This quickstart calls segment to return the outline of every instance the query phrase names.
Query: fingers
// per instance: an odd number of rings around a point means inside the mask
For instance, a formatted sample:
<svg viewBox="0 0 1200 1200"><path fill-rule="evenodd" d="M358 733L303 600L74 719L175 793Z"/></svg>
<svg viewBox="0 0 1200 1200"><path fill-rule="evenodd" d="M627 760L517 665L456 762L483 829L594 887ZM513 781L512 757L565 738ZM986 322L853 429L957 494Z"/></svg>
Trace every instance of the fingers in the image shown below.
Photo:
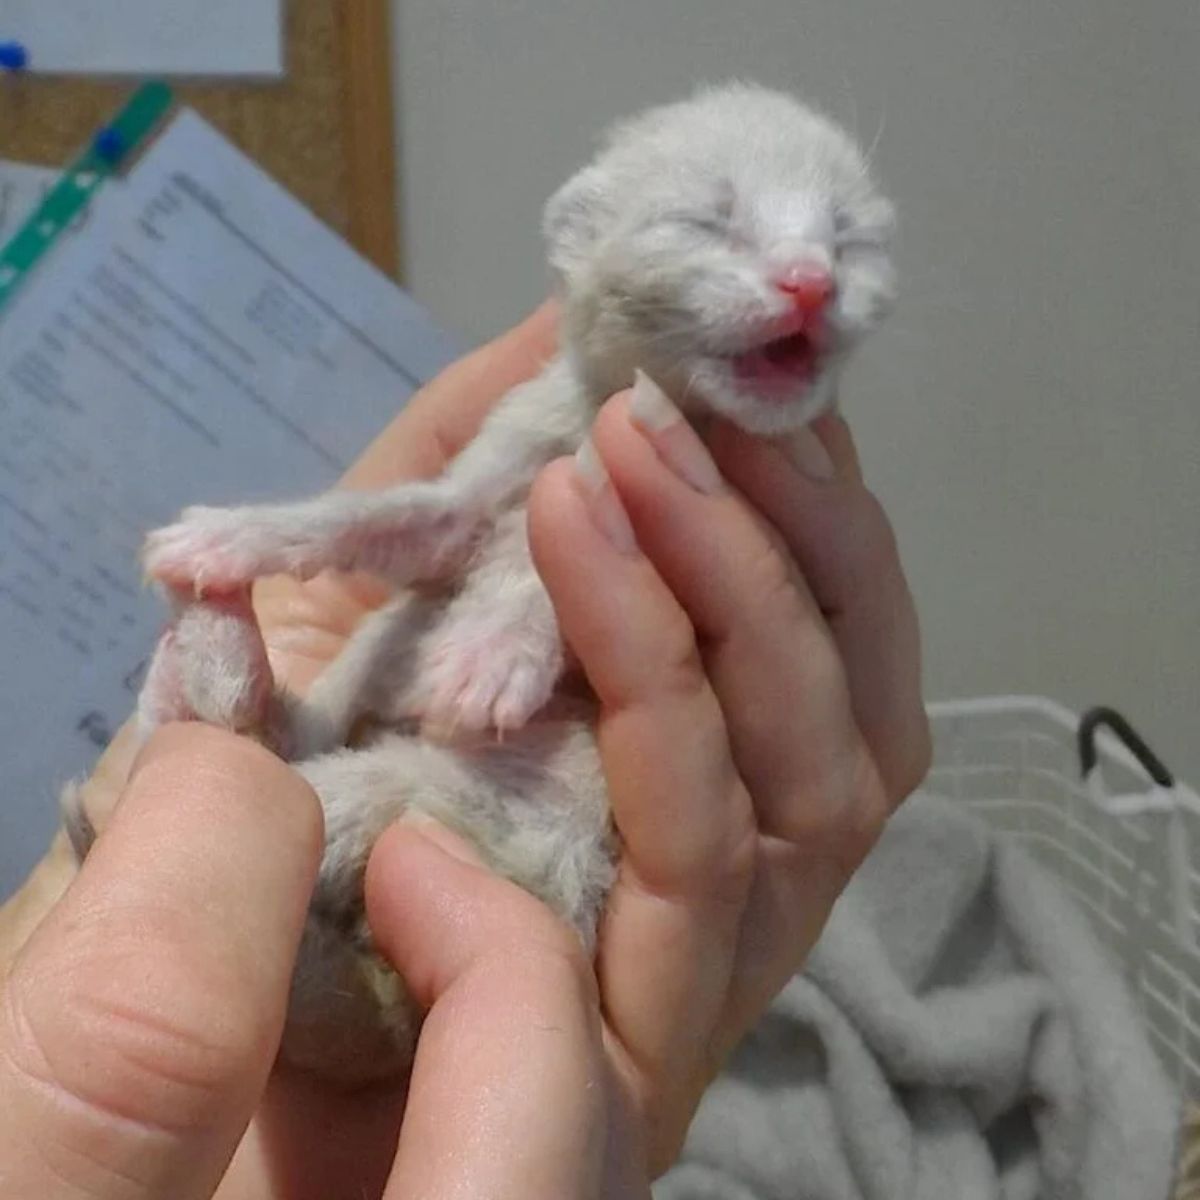
<svg viewBox="0 0 1200 1200"><path fill-rule="evenodd" d="M552 464L537 480L529 505L531 544L566 639L579 658L602 705L598 733L610 800L623 844L618 878L609 899L597 964L609 1023L620 1043L617 1049L646 1114L670 1121L679 1111L654 1093L660 1086L688 1087L726 993L753 862L754 820L749 798L733 765L719 704L707 680L687 615L647 558L632 547L624 517L599 463L584 455L583 477L569 461ZM674 1144L679 1129L655 1130L655 1143Z"/></svg>
<svg viewBox="0 0 1200 1200"><path fill-rule="evenodd" d="M914 605L903 573L890 524L880 504L863 485L853 442L844 420L826 416L789 443L768 444L725 424L716 428L710 444L723 473L779 531L824 615L846 674L855 718L878 766L893 805L919 784L927 769L930 755L928 725L921 694L919 633Z"/></svg>
<svg viewBox="0 0 1200 1200"><path fill-rule="evenodd" d="M371 929L382 951L404 977L419 1004L429 1009L420 1038L396 1160L385 1194L388 1198L484 1196L502 1200L531 1197L581 1197L601 1194L610 1096L601 1047L598 998L590 968L574 935L534 898L476 865L461 842L433 826L421 833L399 826L381 837L368 865L366 896Z"/></svg>
<svg viewBox="0 0 1200 1200"><path fill-rule="evenodd" d="M863 472L856 444L846 421L835 413L827 413L814 420L809 427L831 460L834 475L863 484ZM793 447L790 455L795 465L800 466L794 444L804 440L802 431L792 439ZM818 471L818 477L823 477L824 472Z"/></svg>
<svg viewBox="0 0 1200 1200"><path fill-rule="evenodd" d="M62 901L40 925L12 968L0 1012L0 1195L147 1198L209 1197L220 1178L257 1102L277 1049L292 967L322 843L319 808L306 784L261 748L210 728L167 727L144 750L111 823Z"/></svg>
<svg viewBox="0 0 1200 1200"><path fill-rule="evenodd" d="M59 831L49 849L20 887L0 905L0 988L18 952L47 912L57 901L76 873L76 860L65 832Z"/></svg>
<svg viewBox="0 0 1200 1200"><path fill-rule="evenodd" d="M874 838L879 817L871 759L856 726L837 650L815 603L783 551L768 536L756 516L733 490L725 487L703 444L668 401L647 380L631 398L618 397L601 412L593 435L637 531L638 540L689 617L699 637L707 672L720 702L737 767L751 794L761 831L804 846L816 857L843 858L850 870ZM694 486L702 470L710 483Z"/></svg>
<svg viewBox="0 0 1200 1200"><path fill-rule="evenodd" d="M551 595L564 636L579 657L602 706L599 735L609 763L610 791L630 859L646 889L663 894L713 893L714 877L752 827L752 814L733 765L719 703L708 682L689 619L651 562L632 545L628 551L614 544L604 527L607 511L627 521L599 462L590 457L582 470L567 462L554 463L536 482L530 505L531 544L537 567ZM703 786L679 789L680 776ZM642 847L653 848L642 863Z"/></svg>
<svg viewBox="0 0 1200 1200"><path fill-rule="evenodd" d="M819 610L772 531L720 477L697 438L661 397L647 399L618 396L605 407L592 430L597 454L583 453L582 468L559 462L542 474L531 497L530 526L534 555L566 636L601 701L600 742L615 818L623 840L623 861L602 934L599 964L607 1013L639 1078L662 1094L643 1096L651 1116L660 1118L656 1150L672 1150L731 1028L742 1029L806 953L850 871L875 838L885 810L882 788L853 715L838 652Z"/></svg>

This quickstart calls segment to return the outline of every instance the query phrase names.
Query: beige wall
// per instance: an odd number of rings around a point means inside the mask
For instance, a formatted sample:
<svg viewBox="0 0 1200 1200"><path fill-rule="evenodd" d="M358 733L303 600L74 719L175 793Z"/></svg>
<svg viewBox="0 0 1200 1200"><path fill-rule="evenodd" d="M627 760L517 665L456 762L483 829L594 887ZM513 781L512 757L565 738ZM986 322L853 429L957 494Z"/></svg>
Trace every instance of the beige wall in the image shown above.
<svg viewBox="0 0 1200 1200"><path fill-rule="evenodd" d="M876 162L902 213L902 308L855 369L844 394L872 477L897 523L925 626L930 696L1022 690L1049 694L1075 706L1102 700L1122 707L1179 770L1200 785L1200 8L1195 0L1060 0L1052 4L982 0L639 0L396 0L398 103L408 284L446 323L475 338L504 327L537 300L544 282L537 231L539 205L552 186L586 156L587 139L606 119L686 91L695 81L741 75L799 89L872 138L886 115Z"/></svg>

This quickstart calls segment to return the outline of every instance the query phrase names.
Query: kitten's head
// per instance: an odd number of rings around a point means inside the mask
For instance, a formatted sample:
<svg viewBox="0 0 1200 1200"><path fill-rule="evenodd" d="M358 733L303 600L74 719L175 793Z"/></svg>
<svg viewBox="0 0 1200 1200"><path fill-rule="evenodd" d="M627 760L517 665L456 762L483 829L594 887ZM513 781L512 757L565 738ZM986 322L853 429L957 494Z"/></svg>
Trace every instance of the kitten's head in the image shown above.
<svg viewBox="0 0 1200 1200"><path fill-rule="evenodd" d="M544 220L550 260L564 293L564 343L590 387L603 394L631 384L634 368L645 369L686 408L717 411L751 432L771 434L794 429L830 405L836 368L859 339L881 319L893 299L894 283L889 244L894 212L872 183L862 155L844 132L787 95L735 84L703 92L690 100L651 111L613 130L597 159L568 182L549 202Z"/></svg>

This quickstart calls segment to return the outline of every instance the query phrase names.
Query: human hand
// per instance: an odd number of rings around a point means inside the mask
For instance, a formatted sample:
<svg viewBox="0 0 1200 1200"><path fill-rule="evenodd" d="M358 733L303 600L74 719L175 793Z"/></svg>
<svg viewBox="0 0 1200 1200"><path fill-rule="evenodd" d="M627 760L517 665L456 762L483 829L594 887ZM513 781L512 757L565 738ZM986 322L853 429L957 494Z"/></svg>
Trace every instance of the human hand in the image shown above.
<svg viewBox="0 0 1200 1200"><path fill-rule="evenodd" d="M919 698L916 626L885 518L864 488L845 426L828 418L817 426L839 475L823 485L799 478L779 452L724 428L713 443L721 468L776 528L771 529L730 491L707 497L682 489L628 426L622 397L603 413L595 437L633 519L645 557L617 563L597 542L565 465L547 471L534 497L533 526L538 558L564 627L605 705L601 733L609 784L626 850L598 957L607 1067L633 1127L642 1130L648 1172L668 1166L705 1086L737 1039L802 960L853 865L870 844L884 815L923 775L929 745ZM347 1097L283 1070L275 1075L220 1196L276 1195L282 1178L293 1195L321 1195L356 1180L364 1196L381 1193L400 1116L395 1089ZM472 434L490 403L551 351L552 315L546 313L448 373L437 404L414 402L360 465L350 482L368 487L433 473ZM301 688L335 654L361 615L383 598L371 581L324 576L307 584L268 580L255 595L276 671ZM107 758L87 800L94 817L120 790L130 758L118 750ZM375 902L372 925L383 929L388 909Z"/></svg>
<svg viewBox="0 0 1200 1200"><path fill-rule="evenodd" d="M418 393L346 474L344 486L365 489L381 488L403 480L434 477L473 436L490 408L515 384L534 375L555 350L556 314L553 305L545 304L514 329L456 362ZM275 677L294 690L302 691L339 652L362 617L387 600L387 590L371 577L328 573L304 583L285 577L262 580L255 588L253 599ZM61 834L20 891L0 906L0 980L12 958L76 872L74 856ZM101 757L85 787L85 806L96 827L103 828L126 782L138 745L133 723L127 723Z"/></svg>
<svg viewBox="0 0 1200 1200"><path fill-rule="evenodd" d="M297 1072L280 1069L270 1079L259 1110L219 1196L255 1198L274 1196L378 1195L388 1170L400 1120L402 1090L395 1086L349 1097ZM457 362L418 394L363 455L344 480L347 487L376 488L403 480L435 476L473 435L492 405L515 384L536 374L556 346L556 313L546 304L515 329ZM255 605L274 675L292 689L303 690L338 653L362 617L387 599L386 589L369 577L326 574L304 583L284 578L265 580L255 587ZM0 1005L7 999L5 978L21 948L56 905L77 872L73 854L61 833L26 884L0 910ZM84 789L85 808L96 827L105 830L128 781L137 750L135 730L126 724L99 761Z"/></svg>
<svg viewBox="0 0 1200 1200"><path fill-rule="evenodd" d="M23 947L6 982L0 1025L0 1200L55 1196L110 1200L208 1200L212 1197L357 1196L648 1197L646 1182L626 1169L640 1161L603 1053L594 975L575 938L538 901L470 861L463 845L445 833L392 829L373 862L367 888L379 944L428 1011L406 1102L345 1096L338 1111L305 1111L306 1093L268 1079L284 1020L291 972L323 844L319 804L304 780L255 743L194 723L162 729L139 756L110 825L67 892ZM326 1152L305 1158L297 1131ZM404 1110L398 1145L393 1124ZM369 1145L369 1164L355 1156Z"/></svg>
<svg viewBox="0 0 1200 1200"><path fill-rule="evenodd" d="M929 731L921 699L917 621L886 516L865 486L849 430L838 416L821 417L810 431L773 445L720 424L710 438L712 454L652 385L633 401L627 393L608 402L592 429L595 452L550 467L537 482L529 512L535 558L565 633L601 702L599 745L623 854L600 936L597 962L608 1052L637 1123L644 1127L650 1177L673 1163L704 1090L729 1053L812 949L835 900L894 808L924 777L930 757Z"/></svg>

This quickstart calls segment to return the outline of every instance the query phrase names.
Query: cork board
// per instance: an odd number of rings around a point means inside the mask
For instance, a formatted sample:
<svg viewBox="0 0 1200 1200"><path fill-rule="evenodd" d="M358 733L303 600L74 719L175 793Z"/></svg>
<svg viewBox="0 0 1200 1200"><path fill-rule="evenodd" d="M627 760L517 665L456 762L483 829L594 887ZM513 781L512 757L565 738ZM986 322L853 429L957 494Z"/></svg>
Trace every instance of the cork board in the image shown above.
<svg viewBox="0 0 1200 1200"><path fill-rule="evenodd" d="M388 0L289 0L287 7L287 77L280 82L172 82L180 102L194 108L380 268L393 277L399 270ZM134 81L29 76L0 79L0 157L54 166L66 163L128 95Z"/></svg>

